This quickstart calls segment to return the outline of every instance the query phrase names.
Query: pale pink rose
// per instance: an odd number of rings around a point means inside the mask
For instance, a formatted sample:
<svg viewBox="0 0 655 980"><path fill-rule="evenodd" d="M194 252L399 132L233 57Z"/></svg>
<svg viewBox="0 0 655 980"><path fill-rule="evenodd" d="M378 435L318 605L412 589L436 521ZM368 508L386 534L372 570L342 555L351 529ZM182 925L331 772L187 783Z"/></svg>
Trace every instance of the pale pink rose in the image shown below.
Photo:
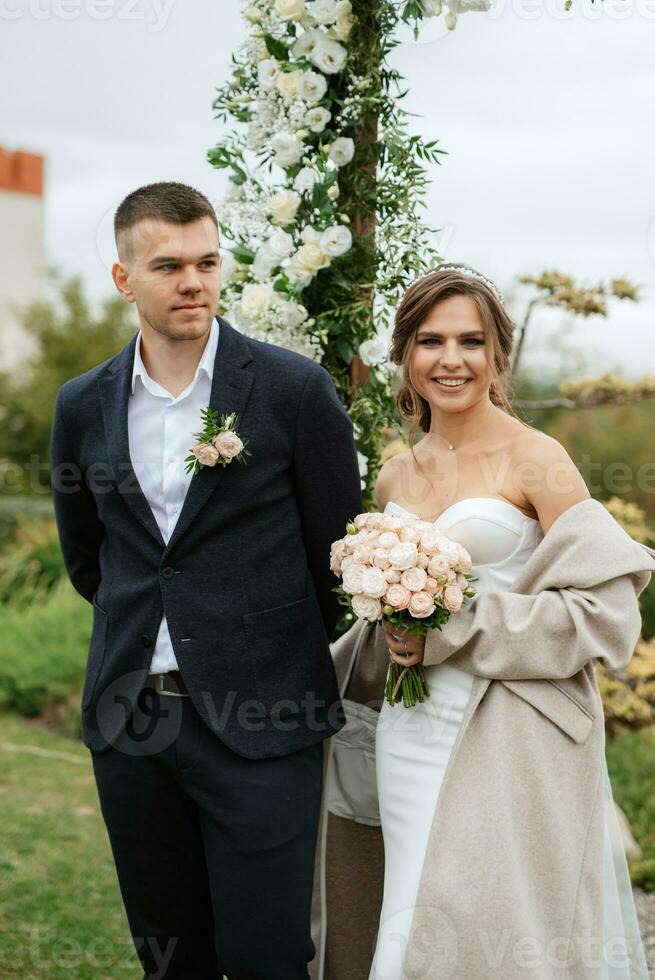
<svg viewBox="0 0 655 980"><path fill-rule="evenodd" d="M430 576L437 578L441 575L446 574L450 566L447 558L440 555L435 555L430 561L428 568L428 572Z"/></svg>
<svg viewBox="0 0 655 980"><path fill-rule="evenodd" d="M427 618L433 614L436 608L433 596L426 592L422 591L411 593L409 608L410 614L415 618L420 619Z"/></svg>
<svg viewBox="0 0 655 980"><path fill-rule="evenodd" d="M352 604L353 610L356 616L361 619L365 619L372 622L382 619L383 613L383 608L380 600L363 594L355 594L352 599Z"/></svg>
<svg viewBox="0 0 655 980"><path fill-rule="evenodd" d="M428 556L421 552L419 552L417 562L418 567L422 569L427 569L429 565L430 560Z"/></svg>
<svg viewBox="0 0 655 980"><path fill-rule="evenodd" d="M457 542L459 557L458 568L461 573L470 573L472 569L472 560L467 550Z"/></svg>
<svg viewBox="0 0 655 980"><path fill-rule="evenodd" d="M399 544L400 540L397 534L391 531L385 531L379 535L378 546L385 549L390 550Z"/></svg>
<svg viewBox="0 0 655 980"><path fill-rule="evenodd" d="M438 550L440 535L435 528L431 528L431 529L422 533L420 539L420 549L430 556L434 555Z"/></svg>
<svg viewBox="0 0 655 980"><path fill-rule="evenodd" d="M440 586L436 579L428 576L425 583L423 590L434 596L439 592Z"/></svg>
<svg viewBox="0 0 655 980"><path fill-rule="evenodd" d="M412 592L419 592L423 590L427 577L427 573L422 569L418 567L414 567L402 572L401 577L401 582L403 586Z"/></svg>
<svg viewBox="0 0 655 980"><path fill-rule="evenodd" d="M381 530L390 532L399 533L406 524L406 520L407 519L391 515L384 515L380 525Z"/></svg>
<svg viewBox="0 0 655 980"><path fill-rule="evenodd" d="M223 459L230 461L240 454L244 447L242 440L233 431L226 431L218 434L213 440L213 445Z"/></svg>
<svg viewBox="0 0 655 980"><path fill-rule="evenodd" d="M446 575L446 580L448 585L456 584L457 580L457 574L453 569L449 569Z"/></svg>
<svg viewBox="0 0 655 980"><path fill-rule="evenodd" d="M385 604L391 605L395 610L399 611L405 609L409 606L411 595L411 591L401 584L391 584L387 590L384 598Z"/></svg>
<svg viewBox="0 0 655 980"><path fill-rule="evenodd" d="M403 571L417 564L418 552L416 545L410 542L402 542L395 546L389 553L390 562L392 567L399 571Z"/></svg>
<svg viewBox="0 0 655 980"><path fill-rule="evenodd" d="M369 564L372 559L372 553L370 548L366 545L361 545L356 548L354 554L355 562L361 564Z"/></svg>
<svg viewBox="0 0 655 980"><path fill-rule="evenodd" d="M375 598L381 598L385 593L388 585L382 571L376 568L367 568L363 574L361 580L361 589L358 591Z"/></svg>
<svg viewBox="0 0 655 980"><path fill-rule="evenodd" d="M375 512L368 515L368 519L366 525L368 529L379 530L383 528L386 519L383 515L378 512Z"/></svg>
<svg viewBox="0 0 655 980"><path fill-rule="evenodd" d="M449 585L444 589L443 598L443 604L445 608L452 612L456 612L461 608L463 600L463 594L461 588L457 585Z"/></svg>
<svg viewBox="0 0 655 980"><path fill-rule="evenodd" d="M200 443L193 447L192 452L203 466L208 466L212 467L216 465L220 458L219 452L213 445L205 443Z"/></svg>
<svg viewBox="0 0 655 980"><path fill-rule="evenodd" d="M435 530L435 524L427 521L417 520L414 525L417 530L421 535L426 532Z"/></svg>
<svg viewBox="0 0 655 980"><path fill-rule="evenodd" d="M358 529L361 530L365 528L367 524L368 514L363 513L356 516L353 522Z"/></svg>
<svg viewBox="0 0 655 980"><path fill-rule="evenodd" d="M443 539L439 545L439 553L448 560L450 567L453 568L459 563L460 558L459 549L457 543L449 539Z"/></svg>
<svg viewBox="0 0 655 980"><path fill-rule="evenodd" d="M396 584L400 583L401 577L401 573L391 568L387 568L384 572L385 577L386 581L390 584Z"/></svg>
<svg viewBox="0 0 655 980"><path fill-rule="evenodd" d="M410 542L418 545L420 538L420 534L415 526L405 526L400 532L399 536L401 541L406 542Z"/></svg>
<svg viewBox="0 0 655 980"><path fill-rule="evenodd" d="M330 570L336 575L340 575L342 570L341 559L340 559L333 555L330 559Z"/></svg>
<svg viewBox="0 0 655 980"><path fill-rule="evenodd" d="M456 584L458 584L463 592L468 586L468 581L464 574L458 574L456 580Z"/></svg>
<svg viewBox="0 0 655 980"><path fill-rule="evenodd" d="M367 566L358 564L354 562L346 566L345 563L342 563L343 573L342 585L345 592L353 595L362 591L362 579Z"/></svg>
<svg viewBox="0 0 655 980"><path fill-rule="evenodd" d="M353 555L355 551L358 546L357 541L358 536L356 535L354 536L348 536L343 539L344 545L344 550L346 555Z"/></svg>
<svg viewBox="0 0 655 980"><path fill-rule="evenodd" d="M352 555L347 555L342 559L341 566L342 574L350 566L354 563L354 559Z"/></svg>
<svg viewBox="0 0 655 980"><path fill-rule="evenodd" d="M373 554L373 565L380 569L387 569L390 563L389 554L384 548L376 548Z"/></svg>

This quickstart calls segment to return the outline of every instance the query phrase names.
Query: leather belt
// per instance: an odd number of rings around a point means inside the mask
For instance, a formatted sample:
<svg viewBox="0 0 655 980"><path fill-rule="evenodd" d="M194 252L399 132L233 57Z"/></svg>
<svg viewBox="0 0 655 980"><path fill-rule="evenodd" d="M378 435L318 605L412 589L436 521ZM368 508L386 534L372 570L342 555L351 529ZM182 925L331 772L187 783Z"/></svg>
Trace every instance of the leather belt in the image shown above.
<svg viewBox="0 0 655 980"><path fill-rule="evenodd" d="M172 670L164 673L149 673L146 678L145 686L154 688L156 692L163 695L180 696L190 696L185 683L179 670Z"/></svg>

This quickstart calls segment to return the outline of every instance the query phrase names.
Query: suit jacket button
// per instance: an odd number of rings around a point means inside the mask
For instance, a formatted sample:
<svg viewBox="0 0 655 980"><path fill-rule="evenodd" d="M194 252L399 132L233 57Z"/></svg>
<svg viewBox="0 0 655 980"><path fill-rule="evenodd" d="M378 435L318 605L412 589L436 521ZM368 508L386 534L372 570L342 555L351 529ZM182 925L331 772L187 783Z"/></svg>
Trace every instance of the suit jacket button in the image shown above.
<svg viewBox="0 0 655 980"><path fill-rule="evenodd" d="M141 644L145 647L151 647L153 642L151 637L147 635L142 635L141 638Z"/></svg>
<svg viewBox="0 0 655 980"><path fill-rule="evenodd" d="M165 579L171 579L175 574L174 568L167 566L162 569L162 574Z"/></svg>

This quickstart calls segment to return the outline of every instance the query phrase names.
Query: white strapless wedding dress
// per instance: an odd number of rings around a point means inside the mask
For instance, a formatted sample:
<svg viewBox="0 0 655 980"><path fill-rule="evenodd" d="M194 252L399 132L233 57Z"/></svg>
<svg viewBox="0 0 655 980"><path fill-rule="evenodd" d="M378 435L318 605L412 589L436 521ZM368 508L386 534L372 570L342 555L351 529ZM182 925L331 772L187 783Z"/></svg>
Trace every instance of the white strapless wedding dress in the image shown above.
<svg viewBox="0 0 655 980"><path fill-rule="evenodd" d="M425 668L431 697L409 709L384 702L377 725L375 746L378 796L385 851L384 895L375 953L369 980L403 980L403 957L410 929L427 843L444 774L472 690L473 676L446 663ZM507 590L545 535L538 521L528 517L510 503L496 498L475 497L458 501L446 509L437 520L441 529L470 552L478 592ZM606 967L605 980L627 980L648 975L638 928L626 861L605 765L606 826L604 856L605 911L604 932L607 941L626 938L633 957L633 965L642 972L631 972L630 965ZM403 516L410 512L390 501L384 512Z"/></svg>

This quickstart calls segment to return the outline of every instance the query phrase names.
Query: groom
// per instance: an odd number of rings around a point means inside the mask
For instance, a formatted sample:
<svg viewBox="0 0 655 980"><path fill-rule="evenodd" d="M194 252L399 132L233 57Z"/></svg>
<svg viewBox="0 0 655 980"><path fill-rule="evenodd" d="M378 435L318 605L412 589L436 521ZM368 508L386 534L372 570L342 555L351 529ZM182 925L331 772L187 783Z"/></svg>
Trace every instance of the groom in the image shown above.
<svg viewBox="0 0 655 980"><path fill-rule="evenodd" d="M81 705L84 741L89 751L133 941L146 977L180 980L304 980L315 950L310 937L310 904L322 776L323 741L344 725L328 643L339 614L329 564L330 546L362 506L352 426L326 371L302 355L246 338L217 315L221 266L216 215L205 196L181 183L157 183L135 190L120 204L114 220L118 258L111 272L120 296L136 306L141 330L118 355L62 385L57 397L52 434L53 497L63 556L74 587L93 605L93 627ZM203 426L200 412L208 406L221 415L236 413L235 431L246 444L248 457L187 474L185 459Z"/></svg>

